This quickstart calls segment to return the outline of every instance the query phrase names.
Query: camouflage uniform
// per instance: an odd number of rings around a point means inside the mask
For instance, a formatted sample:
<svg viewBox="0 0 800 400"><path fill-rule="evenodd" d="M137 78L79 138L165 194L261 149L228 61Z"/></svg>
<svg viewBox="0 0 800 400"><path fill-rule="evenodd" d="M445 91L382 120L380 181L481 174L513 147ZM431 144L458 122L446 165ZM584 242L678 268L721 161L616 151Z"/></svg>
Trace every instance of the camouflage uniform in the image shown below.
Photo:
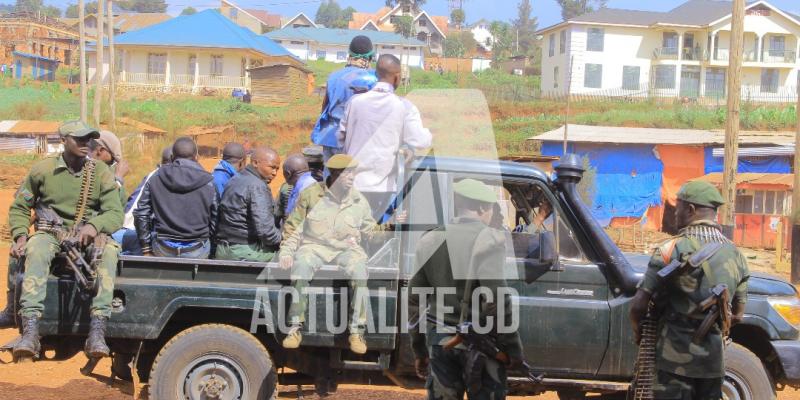
<svg viewBox="0 0 800 400"><path fill-rule="evenodd" d="M654 393L657 399L721 399L721 388L724 375L723 352L725 343L719 328L716 324L699 345L692 344L692 337L706 315L695 311L696 305L709 297L711 288L719 284L726 284L731 292L731 299L744 305L746 301L747 281L749 273L746 261L735 245L723 236L714 221L697 221L684 228L679 235L658 247L652 257L640 289L652 294L656 292L664 305L659 323L656 365L658 372ZM660 285L657 272L673 260L679 259L684 260L710 242L721 242L727 244L700 267L688 271ZM713 276L705 275L708 270Z"/></svg>
<svg viewBox="0 0 800 400"><path fill-rule="evenodd" d="M427 315L434 318L443 317L437 324L453 327L460 323L462 301L464 297L465 284L464 277L455 272L461 266L471 265L475 275L473 286L486 288L494 294L493 298L498 300L498 288L508 287L503 275L505 259L505 240L502 233L487 226L478 219L460 217L447 226L425 233L417 246L416 259L419 268L409 283L409 314L414 318L421 313L418 295L414 293L414 288L431 288L438 290L445 288L455 288L455 293L444 295L443 305L455 311L447 313L438 312L436 302L429 298ZM486 366L481 375L481 384L478 393L470 393L463 372L469 352L462 343L452 349L446 349L442 346L452 338L452 334L439 331L433 324L427 322L427 331L424 335L419 330L420 325L411 320L412 347L417 359L430 358L430 369L426 384L428 399L443 400L463 399L465 392L469 399L504 399L507 391L506 384L507 378L505 366L494 360L487 360ZM518 332L501 334L493 333L498 348L512 359L522 359L522 347ZM481 304L481 320L491 315L497 322L504 318L506 326L510 326L512 312L511 299L505 295L505 315L497 315L497 304ZM490 191L486 200L497 201L494 193ZM456 193L463 195L456 186ZM421 315L420 320L427 318Z"/></svg>
<svg viewBox="0 0 800 400"><path fill-rule="evenodd" d="M308 188L302 193L297 206L287 221L294 221L296 228L281 244L280 257L294 257L294 262L291 276L293 288L301 295L290 305L289 320L292 324L304 324L307 306L308 296L303 294L316 271L325 263L332 263L340 266L350 278L350 285L353 290L351 305L353 309L350 333L363 333L367 316L365 291L367 287L367 256L364 250L359 244L364 236L369 236L376 228L376 222L372 219L370 205L359 192L353 189L342 199L337 199L325 185L321 183ZM357 303L356 299L362 299L362 303Z"/></svg>
<svg viewBox="0 0 800 400"><path fill-rule="evenodd" d="M80 173L75 174L70 171L62 156L46 158L34 165L17 194L10 208L9 215L12 237L15 241L20 237L28 234L31 211L38 205L50 207L64 222L64 227L70 229L74 223L84 168ZM44 232L37 232L29 238L26 246L25 273L23 281L20 314L24 317L41 317L46 293L46 286L52 260L59 250L60 244L52 234ZM103 162L97 162L95 168L94 188L87 204L88 223L95 227L98 233L111 234L121 227L123 216L119 189L109 168ZM97 272L98 292L92 302L91 311L92 315L110 317L111 305L119 247L113 240L109 240L106 245L101 263Z"/></svg>
<svg viewBox="0 0 800 400"><path fill-rule="evenodd" d="M274 213L278 228L283 225L287 217L285 213L288 202L292 191L293 186L287 183L283 183L280 188L277 198L275 202L275 208Z"/></svg>

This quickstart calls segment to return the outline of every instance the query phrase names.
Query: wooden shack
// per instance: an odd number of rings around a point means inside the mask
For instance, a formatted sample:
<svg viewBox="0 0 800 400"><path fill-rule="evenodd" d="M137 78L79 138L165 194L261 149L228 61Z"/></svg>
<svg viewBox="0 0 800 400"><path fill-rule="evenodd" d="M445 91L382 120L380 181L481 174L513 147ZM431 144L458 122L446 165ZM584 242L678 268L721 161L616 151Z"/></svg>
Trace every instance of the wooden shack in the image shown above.
<svg viewBox="0 0 800 400"><path fill-rule="evenodd" d="M312 71L304 66L295 64L283 63L271 63L255 68L249 69L252 89L251 94L253 103L287 104L305 97L309 95L309 80L313 75Z"/></svg>

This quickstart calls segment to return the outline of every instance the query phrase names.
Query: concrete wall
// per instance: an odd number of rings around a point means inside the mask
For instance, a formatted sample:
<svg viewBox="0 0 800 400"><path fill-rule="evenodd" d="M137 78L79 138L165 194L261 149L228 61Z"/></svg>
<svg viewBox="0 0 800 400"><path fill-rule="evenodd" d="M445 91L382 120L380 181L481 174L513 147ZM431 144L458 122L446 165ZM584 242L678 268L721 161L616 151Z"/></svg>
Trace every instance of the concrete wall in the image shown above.
<svg viewBox="0 0 800 400"><path fill-rule="evenodd" d="M348 45L332 45L318 44L313 42L299 41L293 43L289 40L282 40L277 42L301 60L315 60L319 59L319 52L324 52L324 60L329 62L340 63L345 63L347 59L348 49ZM382 54L393 54L412 67L424 68L424 56L421 47L414 46L388 45L376 44L376 58Z"/></svg>

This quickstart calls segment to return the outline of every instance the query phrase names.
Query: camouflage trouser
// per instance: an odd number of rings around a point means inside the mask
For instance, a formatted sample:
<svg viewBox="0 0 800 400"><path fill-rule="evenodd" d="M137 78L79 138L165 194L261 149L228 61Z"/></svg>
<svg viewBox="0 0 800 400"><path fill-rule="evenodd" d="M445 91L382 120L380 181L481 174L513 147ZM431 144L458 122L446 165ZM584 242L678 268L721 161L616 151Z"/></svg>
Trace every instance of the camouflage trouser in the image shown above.
<svg viewBox="0 0 800 400"><path fill-rule="evenodd" d="M217 243L215 258L222 260L242 261L263 262L270 262L274 257L276 251L264 249L256 245L251 245L235 244L231 245L224 243Z"/></svg>
<svg viewBox="0 0 800 400"><path fill-rule="evenodd" d="M656 399L663 400L719 400L722 398L721 387L722 389L723 378L709 378L705 379L685 377L667 372L659 370L653 392Z"/></svg>
<svg viewBox="0 0 800 400"><path fill-rule="evenodd" d="M12 292L15 290L17 275L20 271L20 267L19 260L15 257L9 256L8 266L7 283L7 291Z"/></svg>
<svg viewBox="0 0 800 400"><path fill-rule="evenodd" d="M36 233L29 239L25 249L26 253L25 270L22 286L22 293L20 301L20 314L24 317L41 317L44 310L43 302L46 296L46 285L50 272L52 260L59 251L60 244L54 236L46 233ZM110 317L115 275L118 258L119 248L118 244L112 240L108 240L97 273L97 279L98 291L92 302L90 314L99 316Z"/></svg>
<svg viewBox="0 0 800 400"><path fill-rule="evenodd" d="M307 308L308 298L307 289L314 274L324 263L332 263L341 267L350 279L350 286L352 290L352 296L350 300L352 315L350 326L350 333L363 333L366 325L368 302L366 256L362 249L354 250L334 251L319 245L302 245L295 254L291 278L293 287L299 295L299 299L293 299L289 312L289 322L293 324L301 324L305 322L305 313Z"/></svg>
<svg viewBox="0 0 800 400"><path fill-rule="evenodd" d="M488 361L482 375L481 389L476 393L467 393L467 384L464 380L463 367L467 362L468 351L457 347L450 350L445 349L440 345L429 346L430 362L430 370L426 384L429 400L460 400L464 398L465 392L469 400L501 400L506 398L506 374L505 367L493 360Z"/></svg>

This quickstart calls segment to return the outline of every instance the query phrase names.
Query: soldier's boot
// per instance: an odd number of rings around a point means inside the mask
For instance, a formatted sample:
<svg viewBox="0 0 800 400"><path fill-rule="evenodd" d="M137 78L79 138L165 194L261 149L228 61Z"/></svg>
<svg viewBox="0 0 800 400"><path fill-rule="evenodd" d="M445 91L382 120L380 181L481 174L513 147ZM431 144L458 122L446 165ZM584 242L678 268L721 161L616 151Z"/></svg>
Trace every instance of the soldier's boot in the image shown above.
<svg viewBox="0 0 800 400"><path fill-rule="evenodd" d="M302 332L301 334L302 325L293 324L287 334L282 343L282 347L286 349L298 349L302 341Z"/></svg>
<svg viewBox="0 0 800 400"><path fill-rule="evenodd" d="M9 290L7 293L7 300L6 305L4 310L0 311L0 329L11 328L16 327L16 322L14 314L14 292Z"/></svg>
<svg viewBox="0 0 800 400"><path fill-rule="evenodd" d="M367 347L366 342L363 335L358 333L354 333L349 336L349 342L351 351L356 354L365 354L367 351Z"/></svg>
<svg viewBox="0 0 800 400"><path fill-rule="evenodd" d="M38 357L41 349L39 333L39 317L22 317L22 325L23 331L21 339L13 348L13 354L16 359L26 359Z"/></svg>
<svg viewBox="0 0 800 400"><path fill-rule="evenodd" d="M106 323L108 318L100 316L92 316L90 326L90 331L86 341L84 350L88 358L99 358L108 357L110 354L110 350L105 341Z"/></svg>

